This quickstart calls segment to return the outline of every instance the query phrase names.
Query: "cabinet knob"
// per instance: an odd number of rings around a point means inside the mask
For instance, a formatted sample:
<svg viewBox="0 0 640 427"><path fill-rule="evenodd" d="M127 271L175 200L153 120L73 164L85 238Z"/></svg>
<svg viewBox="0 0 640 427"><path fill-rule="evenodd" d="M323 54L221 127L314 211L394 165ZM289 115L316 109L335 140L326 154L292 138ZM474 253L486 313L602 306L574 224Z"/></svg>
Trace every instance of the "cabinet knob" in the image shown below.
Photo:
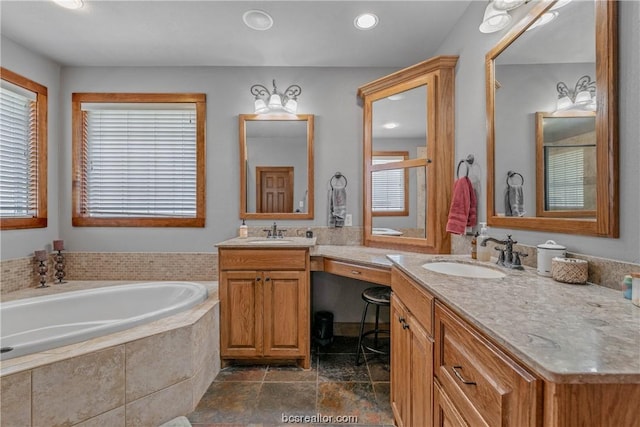
<svg viewBox="0 0 640 427"><path fill-rule="evenodd" d="M270 281L271 280L270 277L266 277L265 280L266 281Z"/></svg>
<svg viewBox="0 0 640 427"><path fill-rule="evenodd" d="M255 280L258 282L262 281L261 280L260 276L259 278L258 276Z"/></svg>
<svg viewBox="0 0 640 427"><path fill-rule="evenodd" d="M476 385L476 382L470 381L465 379L459 371L460 370L462 370L462 366L452 366L451 370L452 370L455 375L463 384L468 385Z"/></svg>
<svg viewBox="0 0 640 427"><path fill-rule="evenodd" d="M405 318L403 317L399 317L398 321L400 322L398 323L405 323Z"/></svg>
<svg viewBox="0 0 640 427"><path fill-rule="evenodd" d="M351 270L351 274L356 275L360 275L363 274L359 271L355 270Z"/></svg>
<svg viewBox="0 0 640 427"><path fill-rule="evenodd" d="M403 329L410 329L410 325L408 323L404 322L403 323Z"/></svg>

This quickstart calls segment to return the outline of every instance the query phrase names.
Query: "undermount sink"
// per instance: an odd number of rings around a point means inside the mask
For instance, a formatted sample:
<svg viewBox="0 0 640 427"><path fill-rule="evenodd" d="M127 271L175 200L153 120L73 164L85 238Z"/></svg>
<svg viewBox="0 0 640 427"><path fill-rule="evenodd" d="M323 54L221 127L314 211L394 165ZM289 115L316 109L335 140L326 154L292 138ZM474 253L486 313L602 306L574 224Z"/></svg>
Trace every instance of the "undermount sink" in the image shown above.
<svg viewBox="0 0 640 427"><path fill-rule="evenodd" d="M266 240L257 240L250 242L253 244L263 244L267 245L276 244L284 244L293 243L291 242L293 241L284 239L285 240L279 239L270 239Z"/></svg>
<svg viewBox="0 0 640 427"><path fill-rule="evenodd" d="M474 278L491 279L502 278L506 276L506 274L496 269L479 265L443 261L439 262L434 262L423 264L422 267L428 270L439 273L455 276Z"/></svg>

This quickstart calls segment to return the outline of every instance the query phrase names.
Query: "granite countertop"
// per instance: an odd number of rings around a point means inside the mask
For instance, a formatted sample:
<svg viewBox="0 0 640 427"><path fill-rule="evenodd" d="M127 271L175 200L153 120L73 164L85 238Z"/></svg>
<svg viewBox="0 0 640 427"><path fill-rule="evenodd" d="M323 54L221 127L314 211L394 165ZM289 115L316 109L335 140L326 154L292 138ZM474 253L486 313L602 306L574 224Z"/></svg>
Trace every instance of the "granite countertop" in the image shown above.
<svg viewBox="0 0 640 427"><path fill-rule="evenodd" d="M482 263L473 260L468 256L397 254L388 257L396 266L414 279L432 294L545 378L558 383L640 383L640 309L622 297L621 292L592 284L578 285L559 283L550 278L540 276L531 268L520 271L497 267L493 262ZM480 279L460 277L433 272L423 268L422 264L438 260L477 263L501 269L507 276L499 279Z"/></svg>
<svg viewBox="0 0 640 427"><path fill-rule="evenodd" d="M411 252L406 252L392 251L388 249L384 249L361 246L347 246L325 245L319 245L312 248L310 254L312 256L319 256L326 257L347 262L352 262L387 268L391 268L393 264L391 260L386 256L391 253L411 255Z"/></svg>
<svg viewBox="0 0 640 427"><path fill-rule="evenodd" d="M302 248L313 247L316 243L316 238L296 237L290 237L288 236L281 239L266 238L262 237L234 238L216 244L217 247L222 248Z"/></svg>

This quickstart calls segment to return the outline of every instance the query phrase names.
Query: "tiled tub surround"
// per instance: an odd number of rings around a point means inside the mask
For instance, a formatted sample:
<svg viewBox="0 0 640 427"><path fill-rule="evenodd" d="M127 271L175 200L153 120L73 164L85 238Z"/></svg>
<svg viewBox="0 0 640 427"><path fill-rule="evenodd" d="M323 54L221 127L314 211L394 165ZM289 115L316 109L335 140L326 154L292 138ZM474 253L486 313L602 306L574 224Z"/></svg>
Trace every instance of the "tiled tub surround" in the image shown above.
<svg viewBox="0 0 640 427"><path fill-rule="evenodd" d="M425 263L440 260L470 262L469 256L433 256L412 254L408 255L389 255L395 265L414 279L428 291L544 378L555 383L640 384L640 309L621 297L620 293L602 286L565 284L537 275L534 269L527 268L523 271L510 270L485 263L506 273L506 277L498 279L482 279L459 277L432 272L422 267Z"/></svg>
<svg viewBox="0 0 640 427"><path fill-rule="evenodd" d="M220 369L219 346L219 308L216 282L202 282L209 290L209 299L187 311L124 331L36 354L16 358L1 362L0 367L2 426L107 425L158 425L175 417L192 411ZM116 282L78 281L44 289L26 289L11 293L5 300L66 291L121 284Z"/></svg>

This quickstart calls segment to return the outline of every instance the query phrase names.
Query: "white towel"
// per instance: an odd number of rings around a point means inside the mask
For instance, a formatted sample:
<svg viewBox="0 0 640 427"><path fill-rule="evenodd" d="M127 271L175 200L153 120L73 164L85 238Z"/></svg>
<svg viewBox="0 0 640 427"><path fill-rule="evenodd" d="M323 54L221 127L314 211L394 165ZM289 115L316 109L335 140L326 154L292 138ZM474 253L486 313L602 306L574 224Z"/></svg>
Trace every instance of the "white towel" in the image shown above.
<svg viewBox="0 0 640 427"><path fill-rule="evenodd" d="M339 188L333 188L329 190L329 227L343 227L346 214L346 189L343 187Z"/></svg>

